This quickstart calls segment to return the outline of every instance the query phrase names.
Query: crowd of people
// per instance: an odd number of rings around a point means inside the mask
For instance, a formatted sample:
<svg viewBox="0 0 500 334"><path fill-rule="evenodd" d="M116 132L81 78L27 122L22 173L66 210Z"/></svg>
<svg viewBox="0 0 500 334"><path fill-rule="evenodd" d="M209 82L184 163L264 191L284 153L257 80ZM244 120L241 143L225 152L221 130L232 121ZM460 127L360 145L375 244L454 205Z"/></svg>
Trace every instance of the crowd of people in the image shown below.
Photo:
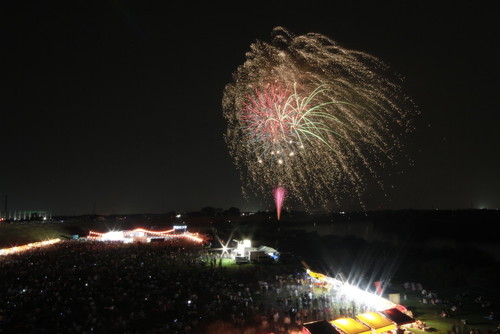
<svg viewBox="0 0 500 334"><path fill-rule="evenodd" d="M183 239L175 239L164 242L125 244L119 242L82 241L78 240L64 241L47 247L34 249L21 254L13 254L0 258L0 333L166 333L287 334L301 333L302 324L310 321L348 317L372 310L366 305L355 302L348 297L327 289L307 274L302 266L280 266L266 265L226 267L220 254ZM442 302L434 292L426 291L420 284L408 283L405 288L422 294L422 300L433 304Z"/></svg>
<svg viewBox="0 0 500 334"><path fill-rule="evenodd" d="M226 333L299 333L304 322L354 314L361 308L343 297L327 293L322 289L317 287L304 270L286 270L279 266L246 266L229 269L223 265L220 256L185 240L172 240L167 242L143 244L125 244L118 242L105 242L72 240L18 254L4 256L0 261L0 333L221 333L221 325Z"/></svg>

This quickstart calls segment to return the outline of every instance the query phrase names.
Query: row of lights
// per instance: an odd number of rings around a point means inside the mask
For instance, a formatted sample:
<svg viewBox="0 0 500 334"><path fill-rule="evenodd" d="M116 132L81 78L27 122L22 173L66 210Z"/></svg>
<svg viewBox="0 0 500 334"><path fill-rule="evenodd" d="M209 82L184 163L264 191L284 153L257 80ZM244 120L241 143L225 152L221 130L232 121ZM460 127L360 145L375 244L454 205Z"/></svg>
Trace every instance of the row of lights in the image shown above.
<svg viewBox="0 0 500 334"><path fill-rule="evenodd" d="M13 254L22 252L35 248L39 247L43 247L54 244L61 241L58 237L55 239L46 240L44 241L31 243L24 245L12 247L10 248L0 249L0 256L5 255Z"/></svg>
<svg viewBox="0 0 500 334"><path fill-rule="evenodd" d="M199 237L197 233L184 232L180 234L171 234L176 230L174 229L163 231L153 231L139 228L131 231L113 231L105 233L89 231L88 239L107 241L105 240L114 241L122 241L128 238L135 233L139 233L139 236L144 236L144 234L152 234L156 236L166 237L170 239L183 237L191 240L197 242L203 242L203 239Z"/></svg>

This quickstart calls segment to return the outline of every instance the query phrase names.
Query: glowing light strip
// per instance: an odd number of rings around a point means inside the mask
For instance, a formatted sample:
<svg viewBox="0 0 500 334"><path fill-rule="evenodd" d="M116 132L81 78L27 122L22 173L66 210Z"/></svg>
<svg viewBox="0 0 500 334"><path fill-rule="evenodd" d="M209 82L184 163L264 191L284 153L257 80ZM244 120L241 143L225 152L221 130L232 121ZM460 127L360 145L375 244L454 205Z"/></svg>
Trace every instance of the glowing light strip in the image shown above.
<svg viewBox="0 0 500 334"><path fill-rule="evenodd" d="M54 244L61 241L59 238L55 238L57 239L52 239L44 241L39 242L31 243L24 245L12 247L10 248L0 249L0 256L5 255L13 254L23 252L33 248L42 247Z"/></svg>
<svg viewBox="0 0 500 334"><path fill-rule="evenodd" d="M174 232L174 229L172 229L164 231L153 231L140 228L135 229L130 231L124 231L123 233L127 235L132 234L138 232L142 232L150 234L164 236L162 235L168 234ZM105 233L92 231L89 231L89 237L93 236L96 237L100 237L107 233Z"/></svg>
<svg viewBox="0 0 500 334"><path fill-rule="evenodd" d="M182 236L184 236L186 238L190 239L194 241L201 242L203 242L203 239L196 236L190 233L186 232L187 233L183 233Z"/></svg>
<svg viewBox="0 0 500 334"><path fill-rule="evenodd" d="M123 233L128 234L138 232L142 232L157 235L161 235L168 234L174 231L174 229L172 229L165 231L153 231L140 228L138 228L131 231L127 231Z"/></svg>
<svg viewBox="0 0 500 334"><path fill-rule="evenodd" d="M148 234L152 234L152 235L165 237L170 240L170 239L181 238L181 237L189 239L196 242L203 242L205 239L198 237L198 234L194 234L189 232L185 232L181 234L171 234L176 230L174 229L163 231L154 231L138 228L130 231L123 231L123 238L132 238L133 234L138 232L142 232ZM111 232L105 233L97 232L93 231L89 231L88 239L95 240L103 240L101 239L107 240L106 235Z"/></svg>

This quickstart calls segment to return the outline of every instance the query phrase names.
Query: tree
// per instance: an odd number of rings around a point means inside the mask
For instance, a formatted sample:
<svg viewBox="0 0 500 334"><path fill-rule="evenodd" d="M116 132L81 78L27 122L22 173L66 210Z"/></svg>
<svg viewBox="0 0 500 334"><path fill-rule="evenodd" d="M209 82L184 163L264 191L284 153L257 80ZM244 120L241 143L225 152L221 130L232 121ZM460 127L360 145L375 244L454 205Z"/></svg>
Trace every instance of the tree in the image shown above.
<svg viewBox="0 0 500 334"><path fill-rule="evenodd" d="M201 212L203 216L214 217L216 212L215 208L211 207L205 207L201 209Z"/></svg>
<svg viewBox="0 0 500 334"><path fill-rule="evenodd" d="M240 209L235 207L231 207L225 211L224 214L227 216L239 216L240 214Z"/></svg>

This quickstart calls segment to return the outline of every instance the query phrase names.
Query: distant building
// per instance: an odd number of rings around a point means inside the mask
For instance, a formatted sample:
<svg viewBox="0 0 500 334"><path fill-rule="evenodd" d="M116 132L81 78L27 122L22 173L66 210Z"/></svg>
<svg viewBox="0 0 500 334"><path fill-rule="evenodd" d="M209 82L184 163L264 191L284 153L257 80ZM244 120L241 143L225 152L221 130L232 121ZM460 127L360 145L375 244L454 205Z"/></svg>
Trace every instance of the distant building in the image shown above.
<svg viewBox="0 0 500 334"><path fill-rule="evenodd" d="M40 221L51 220L52 216L50 211L28 210L22 210L18 211L9 211L0 213L0 220L7 221Z"/></svg>

